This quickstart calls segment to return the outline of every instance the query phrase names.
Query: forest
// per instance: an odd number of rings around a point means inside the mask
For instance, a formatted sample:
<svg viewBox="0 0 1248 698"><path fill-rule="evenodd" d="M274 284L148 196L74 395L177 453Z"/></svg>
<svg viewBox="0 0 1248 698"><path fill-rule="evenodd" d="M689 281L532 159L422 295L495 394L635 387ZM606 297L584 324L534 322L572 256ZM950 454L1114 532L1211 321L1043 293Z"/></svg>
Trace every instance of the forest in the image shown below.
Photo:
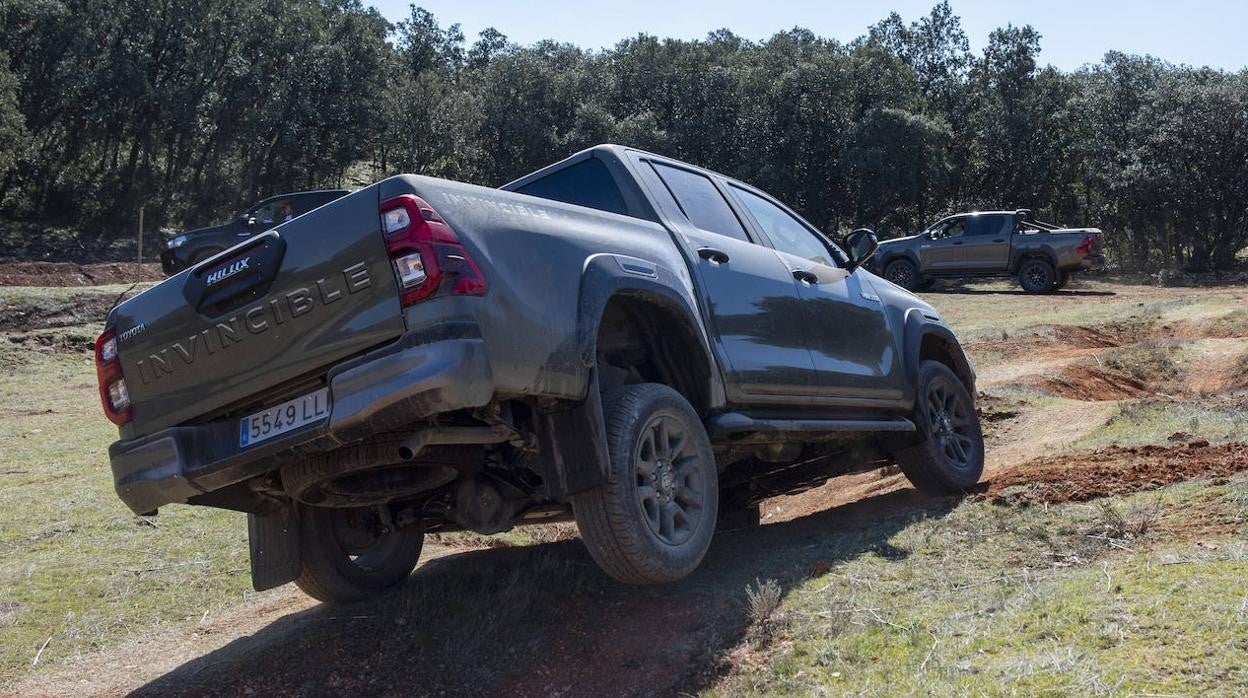
<svg viewBox="0 0 1248 698"><path fill-rule="evenodd" d="M278 192L343 185L357 187L393 173L413 172L495 186L595 143L612 142L643 148L723 172L766 189L832 235L866 224L887 237L913 233L945 214L966 210L1032 208L1044 220L1103 228L1114 263L1124 270L1235 268L1248 241L1248 73L1171 64L1163 58L1108 52L1099 63L1066 72L1044 64L1041 35L1028 25L997 28L976 53L947 1L916 20L890 14L846 44L794 27L757 42L720 29L697 41L638 34L601 51L548 41L519 46L492 28L472 38L415 5L406 20L393 24L360 0L1 0L0 5L0 223L56 225L95 240L131 235L141 206L150 226L170 229L219 221L258 198Z"/></svg>

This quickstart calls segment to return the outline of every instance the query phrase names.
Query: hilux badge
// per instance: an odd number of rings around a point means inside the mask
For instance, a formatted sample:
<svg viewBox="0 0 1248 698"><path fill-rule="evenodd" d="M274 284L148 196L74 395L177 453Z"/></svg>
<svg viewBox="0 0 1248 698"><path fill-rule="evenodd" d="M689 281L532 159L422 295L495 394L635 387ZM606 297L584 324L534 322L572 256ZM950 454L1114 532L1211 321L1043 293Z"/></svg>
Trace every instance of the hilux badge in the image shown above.
<svg viewBox="0 0 1248 698"><path fill-rule="evenodd" d="M249 268L249 263L250 257L245 257L231 263L227 266L215 270L206 277L206 285L213 285L237 274Z"/></svg>

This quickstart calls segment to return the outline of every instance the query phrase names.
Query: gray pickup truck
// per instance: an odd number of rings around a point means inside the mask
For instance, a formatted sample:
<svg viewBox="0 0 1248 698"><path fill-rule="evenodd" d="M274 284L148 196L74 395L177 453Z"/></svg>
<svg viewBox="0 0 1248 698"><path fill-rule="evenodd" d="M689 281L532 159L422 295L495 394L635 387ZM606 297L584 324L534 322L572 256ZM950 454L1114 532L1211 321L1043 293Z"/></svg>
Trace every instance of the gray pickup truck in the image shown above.
<svg viewBox="0 0 1248 698"><path fill-rule="evenodd" d="M882 242L870 266L892 282L909 290L921 290L937 278L1016 277L1023 290L1029 293L1049 293L1065 287L1072 273L1104 268L1103 233L1095 228L1064 228L1035 220L1029 209L1014 211L991 211L961 214L943 219L917 235Z"/></svg>
<svg viewBox="0 0 1248 698"><path fill-rule="evenodd" d="M708 548L720 510L755 516L758 497L895 461L921 489L956 493L977 483L984 459L972 368L951 329L930 305L860 267L878 245L871 231L856 231L837 244L762 191L706 170L630 148L605 145L586 150L497 190L422 176L396 176L366 187L205 260L114 308L95 347L103 410L121 431L109 454L117 493L134 512L147 515L172 502L224 508L248 513L253 583L258 590L293 581L314 598L339 603L365 598L401 584L417 563L424 533L467 529L489 535L521 524L574 519L591 556L613 577L631 583L668 582L691 573Z"/></svg>

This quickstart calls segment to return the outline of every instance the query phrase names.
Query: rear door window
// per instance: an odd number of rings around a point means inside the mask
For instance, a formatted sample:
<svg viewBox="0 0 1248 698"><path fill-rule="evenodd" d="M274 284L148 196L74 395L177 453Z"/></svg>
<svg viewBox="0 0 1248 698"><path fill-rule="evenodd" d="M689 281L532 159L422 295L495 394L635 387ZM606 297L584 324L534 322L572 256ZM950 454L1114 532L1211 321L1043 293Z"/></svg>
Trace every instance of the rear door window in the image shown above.
<svg viewBox="0 0 1248 698"><path fill-rule="evenodd" d="M529 183L516 189L520 193L623 215L627 215L627 207L617 184L604 163L596 158L590 158Z"/></svg>
<svg viewBox="0 0 1248 698"><path fill-rule="evenodd" d="M657 162L650 162L652 167L675 199L679 207L692 224L700 229L752 243L742 225L723 196L708 177L695 172Z"/></svg>
<svg viewBox="0 0 1248 698"><path fill-rule="evenodd" d="M1007 233L1012 217L999 214L984 214L970 217L967 221L965 232L966 236L982 236L1002 234Z"/></svg>

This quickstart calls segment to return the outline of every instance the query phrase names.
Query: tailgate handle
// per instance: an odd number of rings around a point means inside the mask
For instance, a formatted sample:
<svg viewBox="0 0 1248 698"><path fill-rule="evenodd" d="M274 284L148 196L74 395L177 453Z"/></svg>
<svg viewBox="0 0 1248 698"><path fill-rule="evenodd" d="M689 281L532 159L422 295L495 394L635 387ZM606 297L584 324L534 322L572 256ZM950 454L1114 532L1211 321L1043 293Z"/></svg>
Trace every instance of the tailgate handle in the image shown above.
<svg viewBox="0 0 1248 698"><path fill-rule="evenodd" d="M183 287L183 293L188 303L204 316L213 317L229 312L267 293L276 278L287 245L276 231L271 230L215 257L207 263L202 264L191 273Z"/></svg>

